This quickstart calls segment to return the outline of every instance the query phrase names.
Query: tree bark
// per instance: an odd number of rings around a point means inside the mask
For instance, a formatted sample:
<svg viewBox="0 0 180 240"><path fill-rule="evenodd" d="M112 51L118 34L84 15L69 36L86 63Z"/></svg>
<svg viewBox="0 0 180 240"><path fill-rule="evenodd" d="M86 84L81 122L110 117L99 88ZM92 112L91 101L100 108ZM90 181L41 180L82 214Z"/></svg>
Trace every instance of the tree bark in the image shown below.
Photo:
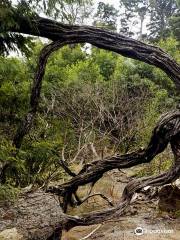
<svg viewBox="0 0 180 240"><path fill-rule="evenodd" d="M161 69L172 79L178 90L180 89L180 66L166 53L161 49L157 47L141 42L119 34L102 29L89 26L78 26L66 25L50 19L44 18L37 16L32 17L20 16L14 8L13 17L17 23L17 27L13 26L6 26L7 31L19 33L29 34L35 36L44 37L52 40L53 41L73 41L73 43L89 43L97 47L115 52L127 57L142 61L151 65L153 65ZM0 19L0 30L3 23L3 19Z"/></svg>
<svg viewBox="0 0 180 240"><path fill-rule="evenodd" d="M174 152L176 167L177 167L176 171L180 174L178 169L180 164L179 163L180 153L178 152L180 148L178 139L180 131L180 111L179 110L164 114L157 124L152 134L152 136L148 145L145 149L141 149L135 152L123 155L118 155L110 157L100 160L91 162L90 164L86 164L79 173L68 182L65 183L58 186L51 187L46 191L51 192L64 197L68 195L71 200L72 195L77 191L78 187L90 183L95 183L102 177L104 173L113 169L120 168L120 169L127 168L138 165L144 163L149 163L155 156L164 151L168 144L171 143L173 154ZM174 171L174 169L171 170Z"/></svg>
<svg viewBox="0 0 180 240"><path fill-rule="evenodd" d="M35 73L30 99L30 108L28 112L22 121L18 129L17 130L13 140L13 144L17 149L20 148L23 140L24 136L28 134L32 126L37 110L40 98L41 88L47 62L48 59L51 54L52 53L65 45L69 43L69 44L73 42L74 41L57 41L51 43L43 48L40 53L36 72Z"/></svg>
<svg viewBox="0 0 180 240"><path fill-rule="evenodd" d="M42 191L38 191L30 193L21 196L19 200L13 205L9 207L5 206L2 208L0 208L0 240L13 230L13 239L46 239L54 234L58 229L62 229L62 225L65 223L66 219L65 215L63 214L62 210L59 206L58 199L53 196L52 194L48 194Z"/></svg>
<svg viewBox="0 0 180 240"><path fill-rule="evenodd" d="M29 193L23 196L17 201L15 205L0 208L0 238L3 238L10 230L16 233L17 239L52 239L61 234L62 229L68 230L76 226L82 226L100 223L116 216L120 216L129 204L134 193L138 190L148 185L153 186L160 186L170 183L180 177L180 109L166 114L161 118L153 132L147 148L139 150L135 152L123 155L117 155L93 162L84 166L80 172L69 181L59 186L49 188L43 191L37 191ZM30 103L30 109L15 137L14 142L17 147L20 147L23 138L30 129L37 109L40 95L42 79L44 74L46 63L49 56L53 51L66 44L88 42L98 47L116 52L124 56L139 60L155 66L161 69L168 74L174 82L178 91L180 88L180 67L171 57L159 48L137 41L121 35L97 28L86 26L72 26L66 25L47 19L39 17L32 18L17 16L14 10L14 16L18 23L18 27L7 26L8 31L16 32L49 38L54 41L42 50L37 71L34 80ZM167 146L170 142L174 157L174 163L168 172L156 176L138 179L127 184L118 205L109 209L98 212L94 212L80 216L69 216L62 211L65 210L80 186L90 183L95 184L103 175L107 171L118 168L128 168L143 163L148 163L157 155L163 151ZM56 199L56 195L63 198L62 204ZM2 23L0 18L0 28ZM60 204L65 208L60 208Z"/></svg>
<svg viewBox="0 0 180 240"><path fill-rule="evenodd" d="M29 193L20 198L13 206L0 208L0 237L3 238L8 232L13 232L15 237L14 239L53 239L53 235L57 233L60 234L63 229L68 230L76 226L84 226L101 223L102 222L122 215L124 211L130 203L133 194L146 186L161 186L172 182L180 177L180 111L176 110L163 116L158 123L154 130L149 144L146 149L129 154L107 158L103 160L92 162L92 165L86 165L78 175L72 178L72 180L55 188L49 189L46 193L43 191L37 191ZM98 212L94 212L80 216L71 216L64 213L60 206L57 198L51 193L55 193L59 197L66 193L71 194L77 190L79 186L83 185L90 182L94 182L107 171L117 168L127 168L144 162L148 162L165 149L168 143L170 143L174 157L174 163L169 171L157 176L146 177L134 180L128 183L123 192L122 196L118 205L114 207Z"/></svg>

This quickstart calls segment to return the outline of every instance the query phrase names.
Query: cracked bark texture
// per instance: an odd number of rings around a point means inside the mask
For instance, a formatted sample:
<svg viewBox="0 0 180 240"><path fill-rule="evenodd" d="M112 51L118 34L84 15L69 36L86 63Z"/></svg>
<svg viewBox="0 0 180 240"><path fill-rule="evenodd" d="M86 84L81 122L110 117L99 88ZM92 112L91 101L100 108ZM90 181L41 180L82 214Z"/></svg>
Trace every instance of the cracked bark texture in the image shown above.
<svg viewBox="0 0 180 240"><path fill-rule="evenodd" d="M161 118L153 132L150 142L146 149L120 156L117 156L93 162L91 166L86 168L68 182L54 188L48 189L53 193L46 193L43 191L32 192L19 199L15 205L10 207L4 207L0 209L0 237L9 229L15 229L20 239L57 239L52 236L57 233L60 235L62 229L68 230L76 226L84 226L96 224L122 215L123 212L130 203L132 197L135 192L147 186L162 186L172 182L180 177L180 112L178 109L177 111L169 112ZM65 192L72 193L71 187L77 187L74 189L78 190L78 186L86 184L88 182L94 182L94 178L101 176L106 172L112 169L119 168L125 168L151 161L154 157L165 149L168 143L170 143L174 157L174 161L170 170L157 176L153 176L136 179L128 183L124 190L118 205L114 207L101 211L84 214L81 216L72 216L65 214L59 204L58 200L54 195L62 196Z"/></svg>
<svg viewBox="0 0 180 240"><path fill-rule="evenodd" d="M7 26L5 30L12 32L28 34L35 36L44 37L49 39L53 41L72 41L78 43L89 43L97 47L116 52L126 57L136 59L155 66L163 70L174 82L178 90L180 89L180 68L178 64L166 53L161 49L157 47L141 42L119 34L98 28L93 27L89 26L66 25L50 19L44 18L37 16L37 15L33 17L21 16L14 9L11 14L11 18L14 18L18 26ZM0 19L0 30L3 25L2 19Z"/></svg>
<svg viewBox="0 0 180 240"><path fill-rule="evenodd" d="M62 229L68 230L76 226L82 226L100 223L116 216L120 216L129 204L134 193L142 188L146 186L161 186L172 182L180 177L180 110L178 109L164 115L157 124L147 147L131 153L109 157L85 165L80 172L69 181L61 185L49 188L43 191L37 191L29 193L19 199L14 205L6 207L5 206L0 209L0 238L9 229L16 232L20 239L57 239L61 234ZM126 37L119 34L96 28L87 26L71 26L62 24L55 21L39 17L29 18L21 16L17 16L14 10L14 16L17 20L19 26L17 28L9 26L7 31L18 32L38 36L45 37L54 41L47 46L41 52L31 94L30 105L29 111L22 122L14 138L14 143L17 148L20 147L24 137L30 130L37 110L40 97L41 87L47 61L50 54L66 44L87 42L92 44L97 47L116 52L124 56L139 60L155 66L163 70L173 81L178 92L180 89L180 67L171 57L159 48ZM94 212L80 216L70 216L64 213L73 196L80 186L90 183L95 184L103 175L107 171L118 168L122 169L131 167L140 164L149 162L156 156L164 150L170 142L174 158L174 162L171 168L168 172L155 176L137 179L128 183L117 206L98 212ZM56 197L58 196L63 198L62 209ZM0 19L0 26L2 24Z"/></svg>
<svg viewBox="0 0 180 240"><path fill-rule="evenodd" d="M16 229L14 237L21 239L46 239L50 236L60 227L61 227L60 223L64 224L65 218L61 208L59 207L59 203L57 198L55 198L52 194L48 194L40 190L33 193L29 193L19 199L13 206L0 208L0 236L3 240L3 232L1 232L5 229Z"/></svg>

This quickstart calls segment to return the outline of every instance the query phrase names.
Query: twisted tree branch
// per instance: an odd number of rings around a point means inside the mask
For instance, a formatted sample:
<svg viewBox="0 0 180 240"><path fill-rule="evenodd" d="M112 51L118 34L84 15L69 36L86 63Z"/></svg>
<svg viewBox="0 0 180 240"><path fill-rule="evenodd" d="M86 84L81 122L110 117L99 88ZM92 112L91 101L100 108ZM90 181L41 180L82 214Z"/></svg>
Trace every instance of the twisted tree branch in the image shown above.
<svg viewBox="0 0 180 240"><path fill-rule="evenodd" d="M153 65L161 69L172 79L178 90L180 89L180 68L178 64L166 53L161 49L157 47L141 42L119 34L102 29L89 26L76 26L66 25L50 19L44 18L37 16L31 17L23 16L19 16L19 15L14 8L13 12L13 16L17 23L17 26L6 26L7 31L19 33L30 34L30 35L44 37L52 40L53 41L69 42L70 41L78 43L89 43L99 48L100 48L116 52L126 57L127 57L142 61L151 65ZM3 19L0 19L0 30L2 24L4 27Z"/></svg>
<svg viewBox="0 0 180 240"><path fill-rule="evenodd" d="M147 148L139 150L135 152L123 155L118 155L110 157L97 161L85 165L80 172L69 181L59 186L49 188L46 193L40 192L31 193L18 201L16 205L10 208L10 220L5 221L9 216L6 211L1 210L0 219L2 223L0 226L1 231L7 228L16 227L18 234L23 235L23 239L38 239L51 238L55 232L59 234L63 228L68 230L76 226L82 226L100 223L116 216L120 216L129 204L134 193L138 190L148 185L153 186L161 186L177 179L180 175L180 110L176 110L168 113L161 118L154 130ZM7 30L11 31L49 38L54 41L43 49L40 55L38 67L34 80L30 103L30 109L14 138L14 143L17 148L20 147L24 136L30 131L37 108L40 96L41 86L47 60L52 52L67 44L88 42L98 47L116 52L124 56L139 60L155 66L163 70L174 82L178 91L180 88L180 67L171 57L159 48L137 41L121 35L97 28L86 26L71 26L62 24L55 21L39 17L28 18L21 16L17 16L14 10L14 14L18 22L18 27L7 26ZM128 184L125 188L119 204L115 207L98 212L94 212L80 216L70 216L62 212L58 202L54 199L53 194L64 197L65 211L74 193L75 196L78 187L89 183L93 184L101 178L105 172L118 168L128 168L140 164L149 162L166 148L170 142L174 157L174 163L169 171L161 175L134 180ZM41 207L43 204L45 208L42 211ZM2 24L2 20L0 18L0 28Z"/></svg>

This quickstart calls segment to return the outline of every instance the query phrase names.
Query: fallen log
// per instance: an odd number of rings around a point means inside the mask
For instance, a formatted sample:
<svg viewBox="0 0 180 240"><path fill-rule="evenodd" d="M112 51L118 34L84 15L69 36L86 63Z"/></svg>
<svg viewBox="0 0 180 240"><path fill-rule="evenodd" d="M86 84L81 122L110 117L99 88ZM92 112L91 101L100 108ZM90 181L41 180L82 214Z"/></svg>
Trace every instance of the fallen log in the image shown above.
<svg viewBox="0 0 180 240"><path fill-rule="evenodd" d="M10 236L14 239L46 239L55 233L63 224L66 219L61 208L59 206L58 199L51 194L48 194L42 191L35 191L21 196L17 202L10 206L5 206L0 209L0 240L7 239L11 239Z"/></svg>

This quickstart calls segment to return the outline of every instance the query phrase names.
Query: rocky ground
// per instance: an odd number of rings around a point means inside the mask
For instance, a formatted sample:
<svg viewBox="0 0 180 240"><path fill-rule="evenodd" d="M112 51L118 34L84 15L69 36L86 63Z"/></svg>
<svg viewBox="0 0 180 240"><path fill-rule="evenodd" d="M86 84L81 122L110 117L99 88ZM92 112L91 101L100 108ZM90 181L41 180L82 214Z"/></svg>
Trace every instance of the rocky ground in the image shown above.
<svg viewBox="0 0 180 240"><path fill-rule="evenodd" d="M159 201L157 189L148 189L135 195L133 198L131 205L127 210L124 216L101 224L87 227L76 227L67 233L65 231L63 235L63 240L83 240L87 239L110 240L129 240L142 239L148 240L152 239L157 240L180 240L180 190L170 185L160 192L160 199ZM94 192L101 192L107 196L116 205L127 182L132 179L136 168L122 172L118 171L113 171L105 175L101 181L97 183L93 191ZM107 203L99 197L95 197L74 210L70 209L69 212L72 214L78 214L95 210L99 210L108 207ZM88 189L82 189L81 194L86 192Z"/></svg>

